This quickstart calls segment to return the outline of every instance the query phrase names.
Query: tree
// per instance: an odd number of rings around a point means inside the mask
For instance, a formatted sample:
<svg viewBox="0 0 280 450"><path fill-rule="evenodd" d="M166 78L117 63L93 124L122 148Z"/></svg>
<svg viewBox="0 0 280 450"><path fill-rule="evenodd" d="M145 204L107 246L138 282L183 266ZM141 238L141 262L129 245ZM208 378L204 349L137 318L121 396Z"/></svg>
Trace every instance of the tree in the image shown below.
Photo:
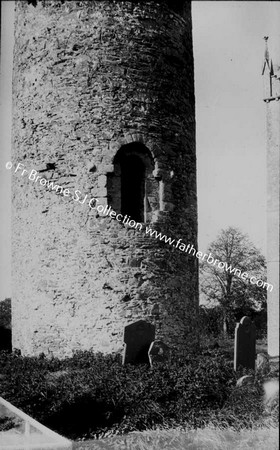
<svg viewBox="0 0 280 450"><path fill-rule="evenodd" d="M250 282L251 276L255 277L254 282L259 279L266 283L266 265L265 258L255 246L249 240L248 235L243 234L238 228L231 227L221 231L216 240L211 243L208 249L208 255L212 256L204 259L200 264L201 290L209 303L213 301L220 306L222 314L223 332L227 337L228 329L228 322L233 319L238 320L244 315L252 315L252 313L259 311L266 311L266 289ZM244 272L248 275L240 277Z"/></svg>

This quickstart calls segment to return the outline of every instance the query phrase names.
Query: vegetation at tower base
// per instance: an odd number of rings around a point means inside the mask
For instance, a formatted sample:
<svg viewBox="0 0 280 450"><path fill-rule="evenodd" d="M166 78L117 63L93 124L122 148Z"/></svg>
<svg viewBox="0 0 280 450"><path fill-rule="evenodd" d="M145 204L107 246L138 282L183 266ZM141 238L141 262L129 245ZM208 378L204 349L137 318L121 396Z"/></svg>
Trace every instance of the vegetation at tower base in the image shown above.
<svg viewBox="0 0 280 450"><path fill-rule="evenodd" d="M165 428L174 426L203 427L210 424L222 428L231 427L237 429L277 424L277 405L275 404L272 411L266 411L262 401L262 390L257 383L247 396L245 390L235 392L236 379L232 367L232 363L226 360L221 352L213 351L211 355L203 354L199 356L191 355L184 360L175 358L170 364L158 363L151 369L144 365L137 366L131 365L122 366L118 356L97 354L89 352L79 352L66 360L50 359L42 357L25 357L0 353L1 381L0 395L44 424L71 438L98 436L107 431L124 433L135 430L142 430L160 426Z"/></svg>
<svg viewBox="0 0 280 450"><path fill-rule="evenodd" d="M125 208L134 214L133 200L140 218L152 228L197 246L197 218L194 87L191 10L189 2L178 2L175 12L170 2L144 1L137 2L104 0L92 2L82 1L56 2L16 2L13 91L13 164L23 163L27 171L35 170L39 175L71 192L79 190L81 198L97 198L101 204L109 204L126 214ZM27 355L67 356L76 350L93 349L104 353L121 352L123 345L123 328L128 324L142 319L155 325L157 338L182 353L196 341L198 302L198 269L196 260L161 242L108 217L103 217L88 206L50 191L19 173L13 173L13 238L12 275L13 345ZM141 162L142 172L135 173L136 161ZM123 194L132 191L131 186L136 187L137 196Z"/></svg>

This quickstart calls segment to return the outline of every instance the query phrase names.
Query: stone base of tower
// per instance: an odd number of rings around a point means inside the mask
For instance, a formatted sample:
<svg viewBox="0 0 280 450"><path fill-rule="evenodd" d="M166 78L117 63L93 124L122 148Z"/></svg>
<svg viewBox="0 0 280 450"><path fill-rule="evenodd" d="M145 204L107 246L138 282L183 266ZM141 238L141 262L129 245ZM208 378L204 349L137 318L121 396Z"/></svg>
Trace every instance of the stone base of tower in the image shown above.
<svg viewBox="0 0 280 450"><path fill-rule="evenodd" d="M13 243L14 257L12 310L13 324L13 347L19 349L25 355L70 356L73 351L91 349L95 352L109 353L122 352L124 327L139 320L144 320L155 325L156 339L162 339L174 352L185 353L195 346L197 338L197 310L198 306L197 283L197 260L192 256L146 235L145 231L134 230L108 217L90 216L89 221L87 209L56 194L42 191L42 198L33 202L30 208L26 205L25 215L21 214L21 226L15 234ZM17 192L19 201L24 203L24 184ZM162 232L172 237L171 227L161 225ZM186 234L182 242L194 242L194 237ZM47 219L41 212L49 208ZM154 228L158 228L157 224L149 224ZM29 181L25 180L27 189ZM32 223L32 233L29 227ZM22 269L28 267L28 272Z"/></svg>

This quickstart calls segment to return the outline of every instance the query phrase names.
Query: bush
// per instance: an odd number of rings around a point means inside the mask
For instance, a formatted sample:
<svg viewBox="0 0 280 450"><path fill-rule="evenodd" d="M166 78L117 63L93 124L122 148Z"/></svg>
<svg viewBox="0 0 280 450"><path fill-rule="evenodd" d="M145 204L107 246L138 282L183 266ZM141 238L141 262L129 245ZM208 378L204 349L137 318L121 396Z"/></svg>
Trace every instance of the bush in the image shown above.
<svg viewBox="0 0 280 450"><path fill-rule="evenodd" d="M201 427L212 421L214 411L219 413L230 397L236 382L232 366L217 352L209 356L198 356L185 360L174 358L171 363L156 364L152 369L144 365L135 366L129 364L123 367L118 356L97 354L90 352L78 352L71 358L63 360L19 356L2 352L0 356L0 370L2 377L0 395L42 423L71 438L84 437L92 437L109 430L121 433L161 426L166 427L177 425Z"/></svg>
<svg viewBox="0 0 280 450"><path fill-rule="evenodd" d="M257 339L262 339L266 337L267 333L267 312L265 307L259 311L256 311L248 307L236 307L227 313L227 331L228 337L232 338L234 337L236 324L245 316L249 316L256 326L256 335ZM223 324L223 312L220 305L213 307L207 307L204 305L200 305L199 311L200 334L207 342L209 338L216 339L222 336Z"/></svg>
<svg viewBox="0 0 280 450"><path fill-rule="evenodd" d="M203 335L207 337L211 336L215 338L221 334L222 326L222 313L220 307L216 307L208 308L203 305L199 305L199 318L200 330Z"/></svg>

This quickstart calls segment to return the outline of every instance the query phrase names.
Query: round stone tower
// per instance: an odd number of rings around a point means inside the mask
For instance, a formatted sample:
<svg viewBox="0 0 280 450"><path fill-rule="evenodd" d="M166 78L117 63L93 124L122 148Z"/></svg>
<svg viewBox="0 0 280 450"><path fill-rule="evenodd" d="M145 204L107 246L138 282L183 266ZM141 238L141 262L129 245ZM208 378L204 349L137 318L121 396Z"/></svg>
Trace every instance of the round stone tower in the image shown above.
<svg viewBox="0 0 280 450"><path fill-rule="evenodd" d="M21 349L23 354L67 355L78 349L92 349L103 353L120 352L123 346L124 327L141 319L155 325L156 337L180 352L192 346L195 339L198 299L197 259L186 251L188 245L197 248L197 218L194 85L191 8L190 3L183 1L122 1L114 0L92 1L42 1L16 1L13 91L13 292L12 297L13 347Z"/></svg>

